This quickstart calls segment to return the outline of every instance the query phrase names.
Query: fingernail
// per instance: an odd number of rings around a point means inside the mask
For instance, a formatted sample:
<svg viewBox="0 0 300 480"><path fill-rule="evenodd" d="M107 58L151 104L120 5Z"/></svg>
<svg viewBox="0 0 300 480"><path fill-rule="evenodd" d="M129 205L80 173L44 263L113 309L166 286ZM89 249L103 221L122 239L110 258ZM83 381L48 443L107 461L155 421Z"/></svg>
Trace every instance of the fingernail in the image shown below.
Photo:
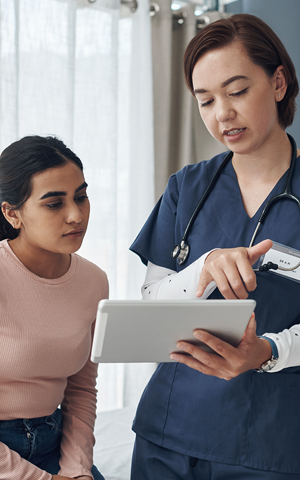
<svg viewBox="0 0 300 480"><path fill-rule="evenodd" d="M177 355L173 354L171 354L170 357L172 360L179 361L179 357Z"/></svg>
<svg viewBox="0 0 300 480"><path fill-rule="evenodd" d="M186 346L184 344L178 343L177 344L177 348L185 351L186 350Z"/></svg>
<svg viewBox="0 0 300 480"><path fill-rule="evenodd" d="M199 339L202 339L203 337L203 333L200 331L195 331L194 334L195 337Z"/></svg>

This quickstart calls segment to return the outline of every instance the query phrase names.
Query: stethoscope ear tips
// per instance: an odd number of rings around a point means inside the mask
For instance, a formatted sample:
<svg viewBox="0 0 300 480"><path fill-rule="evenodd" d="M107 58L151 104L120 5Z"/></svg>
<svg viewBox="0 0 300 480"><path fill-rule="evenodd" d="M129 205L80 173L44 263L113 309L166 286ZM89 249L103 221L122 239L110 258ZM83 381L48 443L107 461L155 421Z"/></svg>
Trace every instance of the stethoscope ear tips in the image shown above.
<svg viewBox="0 0 300 480"><path fill-rule="evenodd" d="M268 271L272 269L272 270L276 270L278 269L278 265L273 263L274 262L269 262L266 264L264 264L259 267L259 271Z"/></svg>

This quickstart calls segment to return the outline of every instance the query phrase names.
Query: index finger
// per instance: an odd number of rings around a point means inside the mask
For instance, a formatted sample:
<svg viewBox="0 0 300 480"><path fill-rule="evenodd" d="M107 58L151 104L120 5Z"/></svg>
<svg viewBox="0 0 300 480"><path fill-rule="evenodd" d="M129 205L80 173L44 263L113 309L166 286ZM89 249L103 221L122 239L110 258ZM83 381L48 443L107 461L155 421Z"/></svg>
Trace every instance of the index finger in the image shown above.
<svg viewBox="0 0 300 480"><path fill-rule="evenodd" d="M211 334L206 331L199 329L195 329L193 333L196 338L210 347L212 350L225 359L229 361L236 357L236 350L233 346L226 342Z"/></svg>

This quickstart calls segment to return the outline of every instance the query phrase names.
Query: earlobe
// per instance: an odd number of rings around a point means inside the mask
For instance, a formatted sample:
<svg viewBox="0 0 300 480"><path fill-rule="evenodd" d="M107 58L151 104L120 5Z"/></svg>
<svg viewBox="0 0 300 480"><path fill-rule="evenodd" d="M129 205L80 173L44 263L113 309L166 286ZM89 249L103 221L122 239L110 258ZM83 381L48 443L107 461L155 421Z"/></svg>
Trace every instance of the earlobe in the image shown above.
<svg viewBox="0 0 300 480"><path fill-rule="evenodd" d="M4 217L11 225L14 229L20 229L21 227L21 221L17 213L8 202L4 201L1 205L1 209Z"/></svg>

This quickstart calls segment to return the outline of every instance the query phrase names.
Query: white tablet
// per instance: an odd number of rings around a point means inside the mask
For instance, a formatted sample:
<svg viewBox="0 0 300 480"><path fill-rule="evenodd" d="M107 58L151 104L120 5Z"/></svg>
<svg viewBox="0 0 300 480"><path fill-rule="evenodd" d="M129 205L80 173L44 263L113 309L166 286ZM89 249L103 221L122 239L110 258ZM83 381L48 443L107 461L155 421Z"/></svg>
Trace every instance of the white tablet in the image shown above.
<svg viewBox="0 0 300 480"><path fill-rule="evenodd" d="M142 300L102 300L99 304L91 356L91 360L96 363L158 362L172 362L169 356L171 352L180 351L175 347L178 340L186 340L207 350L210 349L193 336L194 329L201 328L235 346L239 344L256 304L255 300L195 300L191 301L159 300L146 301Z"/></svg>

